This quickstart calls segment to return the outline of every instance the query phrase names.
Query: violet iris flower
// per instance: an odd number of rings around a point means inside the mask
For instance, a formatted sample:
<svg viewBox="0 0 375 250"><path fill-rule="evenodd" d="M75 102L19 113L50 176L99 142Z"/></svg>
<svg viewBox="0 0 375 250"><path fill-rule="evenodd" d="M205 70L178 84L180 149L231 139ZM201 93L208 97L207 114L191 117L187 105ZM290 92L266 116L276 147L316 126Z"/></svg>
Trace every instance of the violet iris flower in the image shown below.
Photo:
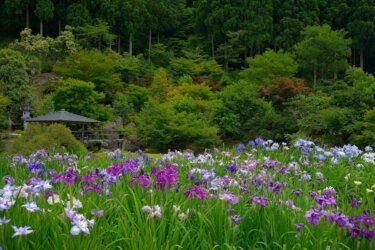
<svg viewBox="0 0 375 250"><path fill-rule="evenodd" d="M184 193L185 198L193 198L195 197L201 200L205 199L207 196L207 195L206 191L198 186L195 185L191 187Z"/></svg>
<svg viewBox="0 0 375 250"><path fill-rule="evenodd" d="M297 231L301 231L304 227L304 224L300 223L296 224L294 224L294 226Z"/></svg>
<svg viewBox="0 0 375 250"><path fill-rule="evenodd" d="M314 208L313 208L309 210L308 210L305 215L304 218L312 225L318 225L321 217L322 216L326 213L325 212L324 210L318 210Z"/></svg>
<svg viewBox="0 0 375 250"><path fill-rule="evenodd" d="M169 166L162 168L159 170L155 170L154 174L156 182L155 185L158 189L169 188L171 188L174 183L178 181L178 171L177 167L173 165L169 165Z"/></svg>
<svg viewBox="0 0 375 250"><path fill-rule="evenodd" d="M139 185L146 187L150 186L149 185L150 180L148 175L138 175L140 176L136 176L131 179L129 184L132 188L135 183L139 183Z"/></svg>
<svg viewBox="0 0 375 250"><path fill-rule="evenodd" d="M263 207L265 207L268 201L269 200L265 197L261 196L253 196L251 200L250 199L250 203L255 203L261 205Z"/></svg>

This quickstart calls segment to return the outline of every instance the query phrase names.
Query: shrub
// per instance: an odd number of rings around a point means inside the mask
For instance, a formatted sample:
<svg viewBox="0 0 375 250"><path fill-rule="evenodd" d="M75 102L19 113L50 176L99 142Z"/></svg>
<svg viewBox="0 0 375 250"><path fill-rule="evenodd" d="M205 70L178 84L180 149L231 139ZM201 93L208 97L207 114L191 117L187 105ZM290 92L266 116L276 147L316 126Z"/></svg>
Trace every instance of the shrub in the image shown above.
<svg viewBox="0 0 375 250"><path fill-rule="evenodd" d="M103 93L99 93L94 90L95 87L93 83L72 79L68 79L61 82L61 86L57 89L53 96L54 105L57 110L62 109L81 115L96 119L102 120L104 121L109 119L111 114L110 109L106 106L100 104L104 97Z"/></svg>
<svg viewBox="0 0 375 250"><path fill-rule="evenodd" d="M80 154L84 155L87 151L85 147L73 136L68 128L63 125L59 124L53 124L47 127L44 127L38 124L31 124L22 132L21 136L14 140L10 149L11 153L27 155L40 149L53 150L53 151L62 152L67 151L71 153Z"/></svg>
<svg viewBox="0 0 375 250"><path fill-rule="evenodd" d="M375 147L375 107L374 109L367 111L364 117L364 120L355 122L351 127L352 133L353 133L349 139L352 143L356 144L356 145L364 147L368 145Z"/></svg>
<svg viewBox="0 0 375 250"><path fill-rule="evenodd" d="M136 118L137 130L137 136L139 141L143 146L159 152L164 152L170 149L184 149L189 148L195 150L202 150L216 145L219 141L216 128L209 125L207 121L198 117L196 114L183 112L177 113L171 107L166 104L160 104L154 101L150 101L142 111Z"/></svg>
<svg viewBox="0 0 375 250"><path fill-rule="evenodd" d="M104 93L107 103L111 101L113 96L117 91L122 90L120 74L115 71L117 70L116 63L119 56L113 53L109 54L104 54L99 51L93 50L89 51L81 51L70 56L68 56L64 62L56 64L53 69L55 73L66 78L73 78L94 83L96 91Z"/></svg>
<svg viewBox="0 0 375 250"><path fill-rule="evenodd" d="M306 95L310 93L311 89L305 85L305 81L301 79L279 78L275 84L263 86L260 86L258 90L260 94L268 100L272 102L275 107L282 110L287 100L292 97L298 95Z"/></svg>
<svg viewBox="0 0 375 250"><path fill-rule="evenodd" d="M261 55L258 55L253 58L249 58L246 60L249 66L249 67L241 72L240 75L242 78L257 84L269 84L273 82L278 78L283 77L293 77L297 70L298 66L297 64L290 54L286 53L282 51L275 52L271 50L268 50Z"/></svg>

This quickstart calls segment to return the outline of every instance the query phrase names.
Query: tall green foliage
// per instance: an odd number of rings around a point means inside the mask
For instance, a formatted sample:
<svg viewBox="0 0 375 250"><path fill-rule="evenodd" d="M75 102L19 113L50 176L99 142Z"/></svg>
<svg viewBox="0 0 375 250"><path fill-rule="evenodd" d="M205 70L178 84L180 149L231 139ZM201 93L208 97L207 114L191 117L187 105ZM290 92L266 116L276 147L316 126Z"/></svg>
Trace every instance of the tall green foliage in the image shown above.
<svg viewBox="0 0 375 250"><path fill-rule="evenodd" d="M348 66L347 58L350 57L351 52L350 48L351 40L345 37L347 33L343 30L333 31L327 24L322 26L313 26L307 27L303 33L303 40L295 45L295 50L297 59L301 67L313 73L313 86L316 87L318 74L323 78L326 78L328 74L331 74L336 80L338 72L345 70Z"/></svg>
<svg viewBox="0 0 375 250"><path fill-rule="evenodd" d="M118 55L113 53L105 54L95 50L82 50L66 58L66 60L55 65L53 71L66 78L73 78L94 83L96 91L105 93L106 97L105 101L108 103L111 102L111 97L118 91L122 89L120 76L117 72L116 63L119 57Z"/></svg>
<svg viewBox="0 0 375 250"><path fill-rule="evenodd" d="M240 73L241 77L249 81L253 82L257 84L269 84L273 82L278 78L283 77L291 77L295 75L297 71L298 65L289 53L285 53L282 51L275 52L271 50L268 50L261 55L258 55L254 58L248 58L247 61L249 68L245 69Z"/></svg>
<svg viewBox="0 0 375 250"><path fill-rule="evenodd" d="M136 120L137 128L137 136L141 145L150 147L151 150L166 152L169 149L181 149L188 148L196 150L201 150L212 147L219 142L216 128L208 125L207 121L198 117L195 114L183 112L179 113L175 113L169 106L158 103L154 101L150 101L138 116Z"/></svg>
<svg viewBox="0 0 375 250"><path fill-rule="evenodd" d="M25 60L21 53L10 49L2 49L0 52L0 91L3 95L9 99L10 103L10 108L9 112L12 122L16 124L21 124L22 107L27 104L32 104L33 100L33 94L31 88L29 84L29 78L27 72L27 68Z"/></svg>
<svg viewBox="0 0 375 250"><path fill-rule="evenodd" d="M50 0L36 0L36 8L34 12L37 17L39 18L40 22L40 35L43 36L43 22L46 22L53 18L54 12L54 5L52 1Z"/></svg>
<svg viewBox="0 0 375 250"><path fill-rule="evenodd" d="M93 83L72 79L68 79L61 82L61 86L57 89L52 98L53 98L54 106L56 110L65 109L68 111L81 115L96 119L102 120L104 121L109 119L110 112L107 107L101 104L101 103L104 98L104 94L95 91L95 86Z"/></svg>

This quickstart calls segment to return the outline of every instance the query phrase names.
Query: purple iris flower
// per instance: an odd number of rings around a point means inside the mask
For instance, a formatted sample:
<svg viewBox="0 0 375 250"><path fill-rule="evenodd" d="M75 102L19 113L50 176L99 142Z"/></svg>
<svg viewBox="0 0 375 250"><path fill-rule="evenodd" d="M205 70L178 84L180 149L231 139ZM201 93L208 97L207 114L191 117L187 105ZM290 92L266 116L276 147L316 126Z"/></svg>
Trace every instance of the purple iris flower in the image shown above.
<svg viewBox="0 0 375 250"><path fill-rule="evenodd" d="M248 143L248 146L249 144L252 148L253 147L255 146L255 142L252 140L251 139Z"/></svg>
<svg viewBox="0 0 375 250"><path fill-rule="evenodd" d="M154 170L155 182L156 180L155 184L154 184L156 188L161 189L167 188L171 188L174 183L178 181L178 170L176 166L174 165L169 165L169 166L162 168L159 170Z"/></svg>
<svg viewBox="0 0 375 250"><path fill-rule="evenodd" d="M12 185L14 182L14 180L12 176L8 175L5 176L1 179L7 184L8 184Z"/></svg>
<svg viewBox="0 0 375 250"><path fill-rule="evenodd" d="M264 147L265 141L261 138L259 137L255 139L255 143L260 147Z"/></svg>
<svg viewBox="0 0 375 250"><path fill-rule="evenodd" d="M309 191L309 193L308 193L310 197L315 198L318 194L318 193L313 191Z"/></svg>
<svg viewBox="0 0 375 250"><path fill-rule="evenodd" d="M124 171L125 173L129 173L134 174L137 170L139 166L138 162L137 162L134 160L126 160L124 163L125 168Z"/></svg>
<svg viewBox="0 0 375 250"><path fill-rule="evenodd" d="M311 151L311 149L305 146L302 146L301 150L302 148L302 154L304 155L308 155Z"/></svg>
<svg viewBox="0 0 375 250"><path fill-rule="evenodd" d="M270 181L269 186L269 190L277 194L280 194L281 189L282 185L282 184L278 182L274 182Z"/></svg>
<svg viewBox="0 0 375 250"><path fill-rule="evenodd" d="M146 187L150 186L149 185L150 180L148 175L138 175L140 176L136 176L132 178L129 184L132 188L135 183L139 183L139 185Z"/></svg>
<svg viewBox="0 0 375 250"><path fill-rule="evenodd" d="M193 173L188 172L186 175L186 178L192 181L196 179L196 175Z"/></svg>
<svg viewBox="0 0 375 250"><path fill-rule="evenodd" d="M253 196L250 201L250 203L255 203L261 205L263 207L265 207L268 201L269 200L265 197L261 196Z"/></svg>
<svg viewBox="0 0 375 250"><path fill-rule="evenodd" d="M109 166L106 170L106 173L111 175L114 176L119 176L122 172L124 167L124 163L114 163L114 165L110 167Z"/></svg>
<svg viewBox="0 0 375 250"><path fill-rule="evenodd" d="M91 211L91 215L94 215L100 218L101 216L102 218L104 214L104 210L100 210L92 209Z"/></svg>
<svg viewBox="0 0 375 250"><path fill-rule="evenodd" d="M242 144L240 144L236 147L236 151L237 153L241 153L242 149L246 148L245 147L245 145L241 143Z"/></svg>
<svg viewBox="0 0 375 250"><path fill-rule="evenodd" d="M235 216L231 216L231 220L236 224L238 224L242 219L240 215L233 215Z"/></svg>
<svg viewBox="0 0 375 250"><path fill-rule="evenodd" d="M185 198L189 198L187 197L193 198L195 197L202 200L206 198L207 196L207 194L205 190L196 185L195 185L191 187L184 193Z"/></svg>
<svg viewBox="0 0 375 250"><path fill-rule="evenodd" d="M303 193L301 189L297 189L293 191L292 194L299 196L303 194L301 193Z"/></svg>
<svg viewBox="0 0 375 250"><path fill-rule="evenodd" d="M353 197L351 201L351 206L352 208L356 208L361 205L361 202L357 200L357 199Z"/></svg>
<svg viewBox="0 0 375 250"><path fill-rule="evenodd" d="M340 227L346 227L350 228L352 224L349 222L349 218L344 215L340 212L336 213L337 212L334 212L324 218L327 218L325 219L332 223L334 222Z"/></svg>
<svg viewBox="0 0 375 250"><path fill-rule="evenodd" d="M324 210L318 210L314 208L313 208L309 210L308 210L305 215L304 218L312 225L318 225L321 217L322 216L325 214Z"/></svg>
<svg viewBox="0 0 375 250"><path fill-rule="evenodd" d="M38 161L37 162L33 162L29 163L28 168L31 173L36 173L40 168L41 170L42 164L42 163Z"/></svg>
<svg viewBox="0 0 375 250"><path fill-rule="evenodd" d="M102 194L103 190L102 189L98 184L94 184L90 183L91 184L86 185L84 189L84 193L86 193L91 190L94 191L99 194Z"/></svg>
<svg viewBox="0 0 375 250"><path fill-rule="evenodd" d="M277 172L283 175L289 174L290 173L288 169L284 164Z"/></svg>
<svg viewBox="0 0 375 250"><path fill-rule="evenodd" d="M93 181L94 180L99 178L99 176L94 172L89 172L89 173L82 177L82 182L92 183Z"/></svg>
<svg viewBox="0 0 375 250"><path fill-rule="evenodd" d="M236 166L233 164L228 166L227 166L225 170L231 172L236 172L237 170Z"/></svg>
<svg viewBox="0 0 375 250"><path fill-rule="evenodd" d="M297 231L301 231L304 227L304 224L300 223L296 224L294 224L294 226Z"/></svg>
<svg viewBox="0 0 375 250"><path fill-rule="evenodd" d="M316 175L316 179L320 181L322 181L324 178L323 173L319 172L317 172Z"/></svg>
<svg viewBox="0 0 375 250"><path fill-rule="evenodd" d="M335 196L336 194L336 192L334 188L332 187L328 187L323 190L323 195L327 197L331 196Z"/></svg>
<svg viewBox="0 0 375 250"><path fill-rule="evenodd" d="M238 196L237 196L232 193L229 191L219 195L219 199L222 200L224 200L229 202L233 204L237 204L239 201L239 200Z"/></svg>
<svg viewBox="0 0 375 250"><path fill-rule="evenodd" d="M268 161L262 164L261 166L264 168L269 169L273 169L279 162L276 160L268 160Z"/></svg>
<svg viewBox="0 0 375 250"><path fill-rule="evenodd" d="M80 178L80 175L72 168L68 168L64 175L63 174L62 179L65 183L65 184L69 185L73 185L75 180Z"/></svg>

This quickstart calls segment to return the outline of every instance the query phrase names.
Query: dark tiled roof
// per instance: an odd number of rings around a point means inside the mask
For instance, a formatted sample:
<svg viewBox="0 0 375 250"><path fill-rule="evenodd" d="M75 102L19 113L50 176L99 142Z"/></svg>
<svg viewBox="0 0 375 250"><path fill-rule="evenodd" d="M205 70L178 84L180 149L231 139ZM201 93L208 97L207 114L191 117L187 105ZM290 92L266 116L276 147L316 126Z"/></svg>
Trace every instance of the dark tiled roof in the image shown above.
<svg viewBox="0 0 375 250"><path fill-rule="evenodd" d="M78 115L68 112L64 110L60 110L60 111L45 115L27 119L26 122L63 122L82 123L94 123L98 122L97 120Z"/></svg>

